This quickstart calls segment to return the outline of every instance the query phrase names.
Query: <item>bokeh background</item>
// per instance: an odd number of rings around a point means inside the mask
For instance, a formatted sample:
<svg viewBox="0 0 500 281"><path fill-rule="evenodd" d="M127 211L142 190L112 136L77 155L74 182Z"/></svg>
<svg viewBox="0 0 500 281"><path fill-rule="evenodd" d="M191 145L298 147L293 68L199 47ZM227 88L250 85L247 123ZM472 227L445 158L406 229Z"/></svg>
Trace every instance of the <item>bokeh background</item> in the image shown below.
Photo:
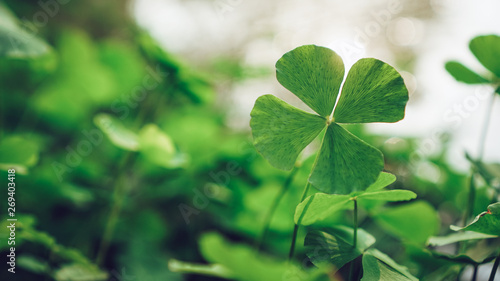
<svg viewBox="0 0 500 281"><path fill-rule="evenodd" d="M423 262L418 259L420 252L397 241L401 239L419 244L429 236L447 233L448 225L456 223L467 200L466 185L470 164L464 155L477 156L481 129L493 89L486 86L469 86L455 81L444 69L445 62L452 59L461 61L480 73L486 72L469 51L468 42L476 35L499 33L499 1L405 0L349 1L180 0L88 1L71 0L23 1L5 0L0 7L0 30L18 34L16 41L0 36L0 118L0 176L7 178L5 169L14 165L16 169L17 260L20 280L220 280L216 278L174 272L167 266L170 259L205 263L197 241L204 232L217 231L232 240L252 245L260 237L267 209L288 174L271 167L253 148L249 123L251 109L258 96L271 93L304 110L309 110L295 96L279 85L274 76L274 64L284 53L304 44L315 44L329 47L341 55L347 68L362 57L375 57L395 66L403 76L410 93L405 119L395 124L371 124L364 126L351 126L350 130L381 150L385 154L386 169L399 177L394 187L414 190L431 209L431 215L414 220L426 229L418 237L379 225L388 235L380 234L380 247L406 265L418 276L430 276L450 265L431 260ZM302 157L304 163L277 209L264 245L266 254L282 258L286 256L293 227L292 215L307 177L310 153L318 144L314 142ZM494 105L485 146L484 162L499 163L500 109L497 98ZM486 187L478 188L474 214L484 211L492 197ZM0 229L2 257L7 249L5 239L9 233ZM6 196L2 195L0 217L6 218ZM327 225L347 218L339 217L323 223ZM366 227L377 225L377 221L368 221ZM300 244L297 253L304 255ZM83 276L89 279L70 279Z"/></svg>

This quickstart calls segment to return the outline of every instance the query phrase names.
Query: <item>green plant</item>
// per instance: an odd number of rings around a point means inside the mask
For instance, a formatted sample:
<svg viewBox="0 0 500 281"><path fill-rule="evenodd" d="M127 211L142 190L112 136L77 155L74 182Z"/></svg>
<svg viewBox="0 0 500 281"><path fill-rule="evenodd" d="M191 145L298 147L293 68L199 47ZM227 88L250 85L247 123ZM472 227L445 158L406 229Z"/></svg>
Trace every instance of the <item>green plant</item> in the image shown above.
<svg viewBox="0 0 500 281"><path fill-rule="evenodd" d="M488 280L494 280L500 257L498 251L495 247L488 247L487 239L500 237L500 227L498 220L498 203L495 203L498 197L500 187L495 181L496 176L491 173L491 167L482 162L490 119L496 94L500 94L500 59L500 37L496 35L485 35L473 38L470 42L469 47L471 51L480 63L491 72L484 75L480 75L457 61L450 61L446 63L445 68L457 81L469 84L488 84L493 88L491 97L479 138L478 156L474 159L467 152L465 156L471 164L471 169L467 187L468 196L462 219L463 227L451 226L452 231L466 231L444 237L432 237L429 241L430 246L440 246L458 242L456 254L454 255L432 252L435 256L461 264L461 272L465 265L471 265L475 268L472 279L476 281L479 265L495 260ZM474 216L474 212L478 185L484 185L493 192L493 196L489 196L490 204L487 212L483 212L468 224L469 220Z"/></svg>
<svg viewBox="0 0 500 281"><path fill-rule="evenodd" d="M251 114L251 124L255 147L275 167L287 170L294 168L290 175L292 178L298 168L296 160L303 149L323 131L320 149L316 155L300 201L295 212L295 224L289 254L291 260L293 256L299 225L307 226L349 210L353 211L353 228L341 225L330 227L324 230L311 230L305 238L306 252L312 262L321 270L336 271L349 264L349 280L358 280L361 276L357 258L362 256L363 280L384 280L390 276L391 280L417 280L409 272L386 255L371 247L375 241L374 237L358 226L358 204L369 209L387 202L407 201L415 198L417 194L406 190L383 190L397 179L394 175L380 171L384 168L382 153L344 129L340 124L346 123L393 122L402 120L408 95L403 79L396 70L387 64L375 59L362 59L353 65L340 91L344 76L344 66L341 58L330 49L313 45L305 45L297 48L285 54L276 64L277 80L318 114L311 114L298 109L271 95L260 96L257 100ZM288 184L286 182L269 211L271 217L279 198L285 193ZM175 263L176 270L189 272L189 266ZM308 197L310 185L325 193L314 193ZM235 268L225 263L230 271ZM241 280L258 280L248 277Z"/></svg>
<svg viewBox="0 0 500 281"><path fill-rule="evenodd" d="M295 212L295 225L289 257L292 258L299 225L307 225L346 209L354 209L352 237L339 236L333 231L323 233L323 243L327 244L334 258L340 255L341 262L327 258L322 261L315 253L314 244L309 243L309 248L314 247L308 254L314 264L318 264L327 260L339 269L364 253L371 244L358 243L358 202L372 201L405 201L417 197L412 191L396 190L386 191L381 189L394 181L390 174L380 173L383 168L383 156L379 151L343 129L339 124L345 123L395 122L403 118L408 95L403 79L394 68L376 59L362 59L355 63L348 73L337 101L344 75L344 68L342 60L337 54L329 49L312 45L305 45L297 48L285 54L276 64L276 72L278 81L320 115L313 115L292 107L271 95L261 96L256 102L251 114L251 126L256 148L275 168L290 169L300 153L322 130L326 130L321 142L321 146L306 184L303 197ZM379 254L364 258L363 264L365 273L369 271L368 267L377 265ZM405 271L399 271L392 267L398 278L414 278ZM324 193L317 193L306 198L310 184ZM350 280L354 280L358 274L354 272L355 264L351 262ZM315 240L308 235L305 242ZM346 249L338 254L334 249ZM313 233L317 241L322 239ZM374 263L364 261L374 259Z"/></svg>

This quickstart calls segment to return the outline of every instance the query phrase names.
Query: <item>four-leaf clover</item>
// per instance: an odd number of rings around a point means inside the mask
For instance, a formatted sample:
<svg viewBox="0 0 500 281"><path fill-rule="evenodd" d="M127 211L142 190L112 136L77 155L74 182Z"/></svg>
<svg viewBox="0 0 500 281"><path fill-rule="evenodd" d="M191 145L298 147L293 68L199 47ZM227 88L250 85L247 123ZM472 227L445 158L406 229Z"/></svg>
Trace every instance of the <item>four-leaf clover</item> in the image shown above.
<svg viewBox="0 0 500 281"><path fill-rule="evenodd" d="M333 51L327 48L313 45L305 45L286 53L276 64L277 80L318 114L311 114L294 107L272 95L265 95L258 98L251 113L251 127L256 149L277 169L291 170L300 152L326 128L321 147L308 181L318 189L326 193L347 194L353 191L363 190L376 180L384 165L383 156L381 152L358 138L338 124L346 123L396 122L403 118L405 106L408 100L408 92L401 76L393 67L379 60L367 58L358 61L352 66L342 86L345 71L342 59ZM337 100L342 85L341 95Z"/></svg>

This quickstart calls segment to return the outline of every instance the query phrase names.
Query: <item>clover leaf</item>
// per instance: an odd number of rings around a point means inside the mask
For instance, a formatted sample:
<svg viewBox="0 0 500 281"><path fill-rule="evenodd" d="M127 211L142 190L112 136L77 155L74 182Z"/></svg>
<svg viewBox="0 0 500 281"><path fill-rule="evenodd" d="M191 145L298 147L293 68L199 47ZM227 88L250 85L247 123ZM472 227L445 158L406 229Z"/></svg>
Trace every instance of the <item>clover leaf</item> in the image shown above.
<svg viewBox="0 0 500 281"><path fill-rule="evenodd" d="M338 226L333 228L322 230L314 230L307 233L304 243L306 254L314 265L320 267L324 263L331 263L338 269L339 269L349 262L355 259L364 253L366 249L367 249L375 243L375 238L369 233L362 229L357 229L357 242L355 247L352 245L354 229L343 226Z"/></svg>
<svg viewBox="0 0 500 281"><path fill-rule="evenodd" d="M476 84L491 83L500 78L500 61L497 59L500 55L500 36L494 35L481 35L483 36L478 36L472 39L469 44L469 48L480 63L493 74L496 78L491 79L488 77L486 78L465 66L459 62L455 61L450 61L446 63L445 68L457 81L469 84Z"/></svg>
<svg viewBox="0 0 500 281"><path fill-rule="evenodd" d="M365 252L362 259L363 275L361 281L389 280L394 281L417 281L418 279L411 274L407 268L398 264L388 256L381 252L376 249L370 249Z"/></svg>
<svg viewBox="0 0 500 281"><path fill-rule="evenodd" d="M408 100L408 92L401 76L393 67L379 60L371 58L361 59L352 66L343 85L344 67L342 59L333 51L327 48L313 45L305 45L286 53L276 64L276 75L279 82L298 97L317 114L308 113L292 106L272 95L265 95L258 98L251 113L251 125L255 148L275 167L284 170L291 170L299 154L310 143L324 130L326 130L317 158L308 180L317 189L327 193L338 194L347 194L365 189L376 180L384 165L383 156L380 151L356 137L338 124L345 123L397 122L403 118L405 106Z"/></svg>
<svg viewBox="0 0 500 281"><path fill-rule="evenodd" d="M500 236L500 202L498 202L488 206L488 211L483 212L477 216L470 224L462 228L455 226L451 226L451 229L457 231L461 230L474 231L480 233L492 235Z"/></svg>
<svg viewBox="0 0 500 281"><path fill-rule="evenodd" d="M330 217L340 211L354 209L353 200L361 201L363 206L370 201L385 202L407 201L416 198L416 194L408 190L384 190L382 189L396 180L395 176L388 173L382 172L374 183L368 187L365 191L358 192L354 192L348 195L327 194L323 193L316 193L304 199L296 208L294 218L295 224L306 225L310 225Z"/></svg>

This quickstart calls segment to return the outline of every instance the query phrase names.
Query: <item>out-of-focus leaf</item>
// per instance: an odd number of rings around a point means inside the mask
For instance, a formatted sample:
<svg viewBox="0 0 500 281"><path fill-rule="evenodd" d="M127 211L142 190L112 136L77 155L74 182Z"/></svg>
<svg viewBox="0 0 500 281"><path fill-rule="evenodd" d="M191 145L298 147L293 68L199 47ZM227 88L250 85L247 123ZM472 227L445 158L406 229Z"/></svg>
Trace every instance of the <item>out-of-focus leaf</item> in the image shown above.
<svg viewBox="0 0 500 281"><path fill-rule="evenodd" d="M174 168L184 164L186 160L184 156L177 152L173 142L170 137L157 126L153 124L150 124L143 127L139 133L138 139L139 141L140 152L145 155L146 158L153 163L166 168Z"/></svg>
<svg viewBox="0 0 500 281"><path fill-rule="evenodd" d="M457 254L452 254L442 253L435 251L431 251L432 255L435 257L456 263L465 264L470 264L475 265L488 263L492 261L496 257L497 253L495 248L489 247L486 248L482 247L477 247L476 249L472 249L465 253Z"/></svg>
<svg viewBox="0 0 500 281"><path fill-rule="evenodd" d="M0 57L24 59L41 56L49 52L51 48L45 42L23 29L18 25L18 21L10 11L2 4L0 7Z"/></svg>
<svg viewBox="0 0 500 281"><path fill-rule="evenodd" d="M193 70L183 63L175 56L167 52L150 36L146 33L141 33L139 37L140 46L147 57L157 62L159 67L162 71L161 79L167 79L178 78L174 80L178 89L195 103L208 103L213 101L215 95L212 86L202 74Z"/></svg>
<svg viewBox="0 0 500 281"><path fill-rule="evenodd" d="M93 201L94 197L93 193L88 189L83 187L78 186L70 183L63 183L63 184L60 189L60 196L67 200L71 201L71 202L77 206L81 207Z"/></svg>
<svg viewBox="0 0 500 281"><path fill-rule="evenodd" d="M60 281L90 281L88 280L97 281L103 281L108 279L108 274L102 271L93 265L85 264L69 264L63 266L54 272L53 276L55 280Z"/></svg>
<svg viewBox="0 0 500 281"><path fill-rule="evenodd" d="M363 268L363 277L360 281L386 281L390 280L393 281L418 281L418 279L411 275L407 268L398 264L385 254L375 249L369 249L363 256L362 262Z"/></svg>
<svg viewBox="0 0 500 281"><path fill-rule="evenodd" d="M210 262L221 265L234 274L234 279L245 281L265 281L288 280L298 274L305 278L302 280L314 280L314 278L321 274L321 269L316 269L311 272L307 272L292 263L277 261L261 255L257 255L254 250L247 246L228 243L219 235L215 233L209 233L202 236L200 240L200 249L204 257Z"/></svg>
<svg viewBox="0 0 500 281"><path fill-rule="evenodd" d="M131 96L132 94L142 98L142 94L138 91L148 91L153 90L160 85L158 78L153 72L154 70L146 65L139 53L134 49L124 43L117 41L107 41L99 45L98 53L100 62L109 69L115 81L120 81L116 85L116 92L120 94L122 99L126 97L130 99L142 101L139 98ZM147 96L144 93L144 98Z"/></svg>
<svg viewBox="0 0 500 281"><path fill-rule="evenodd" d="M118 147L126 150L135 151L139 150L139 140L137 134L128 129L116 118L110 115L106 114L99 114L94 117L94 122L97 127L101 129L112 143Z"/></svg>
<svg viewBox="0 0 500 281"><path fill-rule="evenodd" d="M59 257L77 264L86 264L90 265L93 263L79 251L75 249L65 247L56 243L56 240L46 232L39 231L33 228L23 228L19 233L20 238L24 240L29 241L33 243L39 244L45 247L50 250L52 254Z"/></svg>
<svg viewBox="0 0 500 281"><path fill-rule="evenodd" d="M306 248L306 253L312 263L318 266L324 265L326 263L330 263L334 265L336 269L339 269L349 262L355 259L359 256L369 247L375 243L375 238L363 229L358 229L357 241L356 248L353 247L353 229L348 227L339 226L325 231L311 231L306 236L304 244Z"/></svg>
<svg viewBox="0 0 500 281"><path fill-rule="evenodd" d="M82 123L88 121L88 116L94 113L96 106L112 106L113 110L121 113L137 105L136 101L124 100L119 95L125 94L117 91L117 84L127 84L127 82L116 80L111 69L100 61L96 46L87 34L77 29L61 32L57 42L57 49L59 57L59 65L56 71L50 78L44 80L30 100L30 106L41 118L47 124L60 131L73 131ZM133 93L137 95L146 94L141 87Z"/></svg>
<svg viewBox="0 0 500 281"><path fill-rule="evenodd" d="M486 35L482 36L478 36L471 40L469 47L472 52L481 63L484 66L498 77L500 77L500 60L498 59L500 56L500 37L496 35Z"/></svg>
<svg viewBox="0 0 500 281"><path fill-rule="evenodd" d="M219 79L230 79L234 81L242 81L247 79L251 79L267 77L271 76L272 72L265 66L254 66L248 65L238 59L234 58L226 57L216 57L211 66L214 71L212 75Z"/></svg>
<svg viewBox="0 0 500 281"><path fill-rule="evenodd" d="M25 239L24 239L22 235L19 234L26 229L31 229L33 228L36 221L34 217L30 215L25 215L17 213L16 216L17 221L16 224L16 246L19 246L23 244ZM0 239L4 240L5 242L9 238L10 232L9 228L5 227L1 228L0 229ZM10 248L10 246L6 243L2 244L4 245L0 244L0 250L2 250ZM5 220L9 217L7 217L1 218Z"/></svg>
<svg viewBox="0 0 500 281"><path fill-rule="evenodd" d="M428 203L424 201L417 201L410 203L381 210L378 214L375 215L375 221L381 226L389 232L405 240L424 245L430 236L437 234L439 227L439 216L433 207Z"/></svg>
<svg viewBox="0 0 500 281"><path fill-rule="evenodd" d="M369 192L365 192L360 194L356 196L357 198L366 200L385 201L389 202L406 201L413 199L414 199L418 196L413 192L408 190L380 190L382 191Z"/></svg>
<svg viewBox="0 0 500 281"><path fill-rule="evenodd" d="M441 246L458 242L463 241L494 238L498 236L469 231L465 231L467 232L453 233L446 236L434 236L430 237L427 244L430 246Z"/></svg>
<svg viewBox="0 0 500 281"><path fill-rule="evenodd" d="M86 265L93 266L93 263L79 251L75 249L66 247L58 243L52 236L45 232L37 230L35 227L36 220L33 216L16 214L17 221L16 224L16 246L19 246L26 241L45 247L46 249L50 251L53 257L57 257L73 264ZM8 228L0 229L0 238L4 239L9 236ZM0 249L2 249L4 245L0 245Z"/></svg>
<svg viewBox="0 0 500 281"><path fill-rule="evenodd" d="M462 82L469 84L476 84L489 83L490 81L471 70L462 64L458 62L454 61L450 61L445 64L445 68L448 72L448 73L454 77L457 81Z"/></svg>
<svg viewBox="0 0 500 281"><path fill-rule="evenodd" d="M97 47L89 36L81 30L74 29L72 30L63 32L59 39L58 45L58 49L60 57L60 67L55 78L60 81L63 80L67 82L65 91L69 91L68 95L72 97L76 95L80 95L91 103L97 105L108 104L118 99L120 93L116 91L117 85L123 81L115 81L112 72L109 68L100 61ZM141 88L138 90L145 90Z"/></svg>
<svg viewBox="0 0 500 281"><path fill-rule="evenodd" d="M29 168L33 166L37 163L39 155L38 156L39 150L38 145L34 142L20 136L8 136L0 141L0 169L5 170L12 169L12 168L16 169L16 173L23 174L27 174Z"/></svg>
<svg viewBox="0 0 500 281"><path fill-rule="evenodd" d="M118 259L120 260L121 267L111 271L110 273L113 278L107 279L110 281L116 279L116 281L128 281L157 280L180 281L186 279L179 273L170 271L167 267L167 261L171 258L162 247L158 247L159 243L147 241L147 239L155 234L149 233L147 238L145 239L141 237L141 230L133 234L125 235L123 252ZM162 241L172 241L164 236ZM131 225L127 225L125 231L129 229Z"/></svg>
<svg viewBox="0 0 500 281"><path fill-rule="evenodd" d="M42 274L48 273L50 271L50 267L48 263L49 262L44 261L33 256L27 255L23 255L18 257L16 263L19 267L24 269L25 270L35 273Z"/></svg>
<svg viewBox="0 0 500 281"><path fill-rule="evenodd" d="M498 236L500 236L500 203L497 202L488 206L488 211L484 212L480 214L468 225L462 228L455 226L451 226L451 230L452 229L456 231L463 230L471 231Z"/></svg>
<svg viewBox="0 0 500 281"><path fill-rule="evenodd" d="M279 191L276 187L283 183L268 180L257 188L244 193L242 201L242 207L243 211L238 214L238 218L236 225L246 231L254 231L255 235L259 235L262 230L262 226L268 210L261 206L271 206L273 200L277 195ZM293 220L290 216L290 212L296 202L296 192L289 190L280 201L272 217L270 225L270 230L285 233L290 231L294 225Z"/></svg>
<svg viewBox="0 0 500 281"><path fill-rule="evenodd" d="M211 264L207 265L203 264L198 264L185 262L173 259L168 261L168 267L170 271L183 273L198 274L208 276L214 276L227 279L234 279L234 274L225 267L219 264Z"/></svg>

